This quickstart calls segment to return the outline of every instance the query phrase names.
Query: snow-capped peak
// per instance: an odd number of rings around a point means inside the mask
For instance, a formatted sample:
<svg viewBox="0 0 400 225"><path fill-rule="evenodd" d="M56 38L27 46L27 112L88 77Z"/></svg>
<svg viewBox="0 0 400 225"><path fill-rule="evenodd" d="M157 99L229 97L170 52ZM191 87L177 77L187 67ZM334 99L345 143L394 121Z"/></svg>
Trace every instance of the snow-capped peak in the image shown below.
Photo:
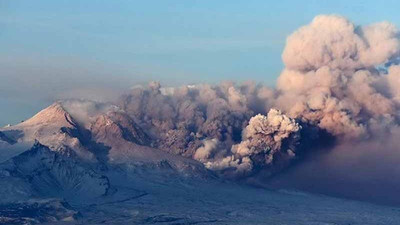
<svg viewBox="0 0 400 225"><path fill-rule="evenodd" d="M18 126L22 126L49 125L61 127L71 127L76 126L76 124L71 116L62 106L59 102L57 102L44 109L39 112L31 118L17 125Z"/></svg>

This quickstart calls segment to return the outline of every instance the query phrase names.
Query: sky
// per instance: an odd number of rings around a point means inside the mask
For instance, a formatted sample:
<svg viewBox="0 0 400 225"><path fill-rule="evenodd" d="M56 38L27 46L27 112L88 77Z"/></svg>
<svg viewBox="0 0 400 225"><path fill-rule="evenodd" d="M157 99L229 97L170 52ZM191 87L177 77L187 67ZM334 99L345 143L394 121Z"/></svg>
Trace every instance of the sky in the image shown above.
<svg viewBox="0 0 400 225"><path fill-rule="evenodd" d="M375 1L350 1L346 0L328 1L292 1L284 0L276 1L250 0L244 1L212 0L128 1L116 0L110 1L40 0L34 1L0 0L0 126L17 123L32 116L36 112L58 99L87 97L95 100L106 101L116 97L120 93L132 86L154 80L160 81L165 86L197 83L201 82L214 83L226 80L239 81L252 80L273 86L283 67L281 57L286 37L299 27L308 23L318 14L340 14L361 25L387 20L400 27L399 1L386 1L382 4Z"/></svg>

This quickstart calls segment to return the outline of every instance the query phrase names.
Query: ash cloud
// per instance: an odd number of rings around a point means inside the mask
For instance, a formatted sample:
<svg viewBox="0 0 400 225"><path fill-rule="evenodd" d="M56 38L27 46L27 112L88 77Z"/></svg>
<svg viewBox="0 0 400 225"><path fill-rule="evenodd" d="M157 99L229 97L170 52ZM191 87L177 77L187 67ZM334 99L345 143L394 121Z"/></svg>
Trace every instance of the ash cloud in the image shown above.
<svg viewBox="0 0 400 225"><path fill-rule="evenodd" d="M377 69L380 65L391 62L399 56L400 46L398 30L391 24L386 22L374 24L362 27L357 27L343 17L335 16L317 16L312 22L292 34L287 40L287 44L283 54L283 60L286 66L279 78L277 88L281 93L277 101L277 105L291 116L315 124L336 136L349 139L367 137L375 132L374 129L383 129L388 125L395 124L388 121L396 120L398 107L393 98L396 94L398 88L391 84L390 79L396 76L396 66L392 66L387 69L393 73L388 76Z"/></svg>
<svg viewBox="0 0 400 225"><path fill-rule="evenodd" d="M276 91L261 85L249 82L237 85L231 82L225 82L215 86L203 84L186 86L174 88L162 88L158 82L151 82L148 87L136 87L128 94L122 97L119 102L119 107L135 119L138 124L145 128L153 138L154 146L174 154L182 155L202 162L208 168L229 176L244 175L249 175L263 167L273 165L275 155L287 155L276 160L288 160L295 155L294 145L283 149L283 143L297 135L291 135L300 131L300 126L292 119L286 116L278 110L270 110L276 95Z"/></svg>
<svg viewBox="0 0 400 225"><path fill-rule="evenodd" d="M231 149L230 155L220 160L213 162L208 162L205 164L207 168L220 170L230 168L235 168L237 172L248 173L255 168L270 167L274 167L276 163L289 162L291 158L295 157L300 133L301 126L292 119L282 114L279 110L271 109L266 116L259 114L250 119L248 125L244 128L241 142L232 146ZM276 162L276 158L278 158L279 162Z"/></svg>
<svg viewBox="0 0 400 225"><path fill-rule="evenodd" d="M289 116L309 125L318 127L334 137L335 141L333 146L316 149L310 146L307 156L302 162L290 168L288 172L275 177L269 182L271 186L282 188L299 188L304 190L354 198L381 203L400 204L393 197L400 186L397 162L400 160L398 147L399 129L399 85L400 70L398 64L400 46L399 31L395 26L387 22L378 23L365 26L356 26L343 17L331 15L322 15L315 18L312 22L293 33L287 40L287 44L282 56L286 66L278 80L277 90L279 94L274 106L282 110ZM313 144L317 144L323 140L316 138Z"/></svg>
<svg viewBox="0 0 400 225"><path fill-rule="evenodd" d="M332 69L346 70L363 69L373 67L393 59L399 55L399 49L398 30L393 24L386 22L377 23L365 26L356 26L344 17L333 15L321 15L314 18L311 23L299 29L289 36L282 57L287 69L291 70L312 71L326 66Z"/></svg>
<svg viewBox="0 0 400 225"><path fill-rule="evenodd" d="M115 105L111 103L99 102L90 100L74 99L70 99L68 100L64 100L60 102L65 110L68 111L71 116L79 123L85 127L87 127L100 115L105 114L109 112L117 112L121 110Z"/></svg>

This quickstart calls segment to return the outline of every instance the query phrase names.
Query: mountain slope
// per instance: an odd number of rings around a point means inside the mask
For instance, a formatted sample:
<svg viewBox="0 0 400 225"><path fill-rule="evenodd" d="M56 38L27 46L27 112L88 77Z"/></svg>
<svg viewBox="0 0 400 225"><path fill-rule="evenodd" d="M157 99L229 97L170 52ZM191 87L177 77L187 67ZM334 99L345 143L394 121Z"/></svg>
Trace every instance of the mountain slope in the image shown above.
<svg viewBox="0 0 400 225"><path fill-rule="evenodd" d="M27 198L34 197L58 197L72 199L76 197L89 199L98 197L106 194L110 188L110 184L108 178L97 173L87 165L79 162L75 154L72 150L67 149L61 154L57 152L51 151L48 147L44 146L39 143L36 143L31 149L0 164L1 188L2 200L13 199L15 194L17 199L21 193ZM12 189L13 185L15 187L24 187L24 190Z"/></svg>
<svg viewBox="0 0 400 225"><path fill-rule="evenodd" d="M207 180L196 178L184 178L177 176L169 176L165 172L155 173L129 173L122 177L108 175L112 183L118 186L123 186L135 190L142 190L144 194L121 201L114 201L107 204L100 204L79 208L83 216L82 223L87 224L166 224L170 225L183 224L254 225L270 224L285 225L345 225L349 224L356 225L396 225L400 219L399 208L381 206L348 200L293 191L271 191L259 188L216 180Z"/></svg>
<svg viewBox="0 0 400 225"><path fill-rule="evenodd" d="M0 143L7 144L11 145L16 143L16 141L8 137L2 132L0 132Z"/></svg>
<svg viewBox="0 0 400 225"><path fill-rule="evenodd" d="M106 114L98 116L92 124L90 130L94 141L109 147L106 153L103 152L106 156L108 163L117 165L126 164L148 167L167 167L173 170L179 171L189 175L194 175L207 176L209 173L202 164L194 160L182 157L183 156L169 154L161 150L150 147L151 143L150 137L135 124L126 114L111 112Z"/></svg>
<svg viewBox="0 0 400 225"><path fill-rule="evenodd" d="M75 210L66 202L61 200L55 199L46 199L44 200L30 200L26 202L22 202L14 203L7 205L0 205L0 224L5 224L9 225L13 224L17 225L22 224L26 225L33 224L46 223L67 222L71 222L75 223L80 216L79 212Z"/></svg>

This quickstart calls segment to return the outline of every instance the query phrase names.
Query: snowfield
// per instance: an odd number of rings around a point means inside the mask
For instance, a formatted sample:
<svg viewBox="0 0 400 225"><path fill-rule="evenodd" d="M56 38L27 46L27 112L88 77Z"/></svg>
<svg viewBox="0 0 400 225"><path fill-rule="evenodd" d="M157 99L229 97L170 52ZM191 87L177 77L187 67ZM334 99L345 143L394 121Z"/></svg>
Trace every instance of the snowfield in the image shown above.
<svg viewBox="0 0 400 225"><path fill-rule="evenodd" d="M289 224L319 225L348 224L398 224L400 209L380 206L347 200L294 192L285 191L277 192L213 180L205 180L164 175L159 173L150 175L146 174L130 174L128 179L123 179L119 181L112 181L119 185L143 191L143 194L134 196L130 199L104 204L100 204L79 208L83 216L82 223L87 224L213 224Z"/></svg>
<svg viewBox="0 0 400 225"><path fill-rule="evenodd" d="M397 224L400 219L400 208L389 207L293 191L272 191L220 180L211 174L208 175L178 171L167 163L137 163L114 165L104 169L91 170L89 165L82 165L71 158L57 157L46 146L37 146L1 164L1 184L0 224L176 224L303 224L307 225L348 224ZM29 177L33 172L37 174L33 178ZM76 167L70 167L71 163L75 163ZM108 181L106 190L104 180ZM32 169L29 174L25 169ZM25 158L36 154L36 157ZM60 158L54 161L48 159Z"/></svg>

